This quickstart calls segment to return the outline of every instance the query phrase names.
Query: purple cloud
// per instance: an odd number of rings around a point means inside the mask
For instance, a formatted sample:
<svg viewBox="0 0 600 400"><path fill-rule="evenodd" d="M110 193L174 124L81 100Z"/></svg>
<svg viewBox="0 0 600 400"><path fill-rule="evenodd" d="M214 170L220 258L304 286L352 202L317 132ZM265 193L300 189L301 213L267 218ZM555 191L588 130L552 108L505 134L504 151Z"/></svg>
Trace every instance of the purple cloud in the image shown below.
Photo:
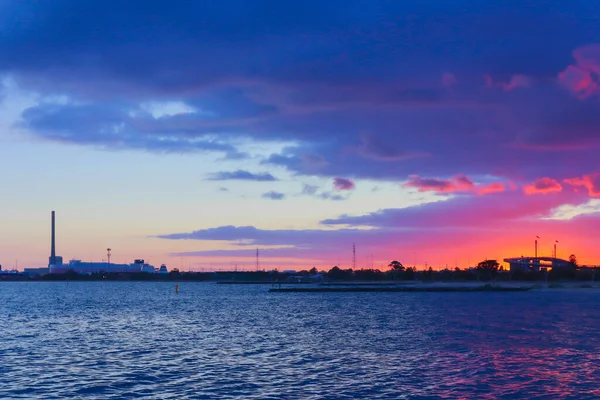
<svg viewBox="0 0 600 400"><path fill-rule="evenodd" d="M180 253L176 255L200 257L248 257L256 247L268 247L260 252L266 257L292 257L334 263L341 255L349 260L352 243L359 243L360 252L375 253L382 259L397 257L406 260L411 260L415 251L425 252L431 262L440 262L469 254L479 258L505 256L515 256L527 251L531 238L543 231L549 237L571 237L581 230L588 230L598 223L598 215L587 215L570 221L539 219L551 216L556 207L565 204L582 204L587 198L572 192L564 192L559 195L537 197L524 195L521 191L509 191L486 196L463 196L443 201L399 209L386 209L364 215L346 216L321 221L325 225L346 227L339 229L322 229L294 230L284 229L266 230L251 226L240 227L228 226L157 236L164 239L178 240L223 241L237 248L225 250L208 250ZM593 243L591 239L586 241L586 245ZM506 250L515 252L506 254ZM572 242L569 247L576 247Z"/></svg>
<svg viewBox="0 0 600 400"><path fill-rule="evenodd" d="M573 57L577 63L570 65L563 71L559 75L559 81L568 89L581 99L585 99L591 96L598 96L600 93L600 44L591 44L573 50Z"/></svg>
<svg viewBox="0 0 600 400"><path fill-rule="evenodd" d="M500 191L500 182L513 181L524 186L545 175L559 181L594 172L593 160L600 146L600 104L597 100L600 26L588 16L595 10L589 5L574 5L554 0L542 5L511 5L495 0L479 4L461 0L433 8L424 3L350 0L346 3L309 1L275 6L262 1L251 6L240 0L210 5L203 1L172 8L158 2L130 2L116 10L105 2L87 1L85 7L73 0L58 2L15 3L3 8L0 18L0 74L10 74L23 90L31 90L45 99L59 93L70 101L53 103L44 100L22 113L22 125L33 137L60 143L91 146L102 149L131 149L158 152L218 152L230 160L248 157L234 145L241 140L293 144L261 162L283 166L294 174L403 182L411 175L446 180L463 173L479 182L486 179L499 181L481 192ZM178 102L195 111L156 118L142 106L147 103ZM557 155L566 160L577 159L578 163L554 163ZM17 24L20 15L39 16ZM492 90L484 86L481 77L487 75Z"/></svg>
<svg viewBox="0 0 600 400"><path fill-rule="evenodd" d="M345 178L338 177L334 178L333 185L336 190L344 191L351 190L355 189L355 183L349 179Z"/></svg>

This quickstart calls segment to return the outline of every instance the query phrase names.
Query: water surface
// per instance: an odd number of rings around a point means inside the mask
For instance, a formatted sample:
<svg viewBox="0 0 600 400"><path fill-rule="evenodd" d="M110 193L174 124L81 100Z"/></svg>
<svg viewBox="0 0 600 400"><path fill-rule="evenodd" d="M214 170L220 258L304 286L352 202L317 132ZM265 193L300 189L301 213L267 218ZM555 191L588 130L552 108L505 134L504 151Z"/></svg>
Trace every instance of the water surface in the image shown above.
<svg viewBox="0 0 600 400"><path fill-rule="evenodd" d="M213 283L182 283L177 295L173 283L85 282L5 282L0 285L0 398L150 398L163 399L204 398L319 399L388 398L392 399L471 398L600 398L600 290L553 290L516 293L267 293L268 285L217 285Z"/></svg>

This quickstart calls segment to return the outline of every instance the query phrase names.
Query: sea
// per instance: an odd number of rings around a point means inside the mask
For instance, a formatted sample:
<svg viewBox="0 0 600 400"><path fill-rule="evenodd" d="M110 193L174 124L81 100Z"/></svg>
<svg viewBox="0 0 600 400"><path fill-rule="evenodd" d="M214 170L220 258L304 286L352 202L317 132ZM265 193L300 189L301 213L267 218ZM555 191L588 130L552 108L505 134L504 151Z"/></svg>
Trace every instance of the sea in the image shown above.
<svg viewBox="0 0 600 400"><path fill-rule="evenodd" d="M600 399L600 291L593 289L552 289L523 292L432 293L268 293L269 285L221 285L214 283L180 283L176 294L174 282L1 282L0 287L0 399L8 399L386 399Z"/></svg>

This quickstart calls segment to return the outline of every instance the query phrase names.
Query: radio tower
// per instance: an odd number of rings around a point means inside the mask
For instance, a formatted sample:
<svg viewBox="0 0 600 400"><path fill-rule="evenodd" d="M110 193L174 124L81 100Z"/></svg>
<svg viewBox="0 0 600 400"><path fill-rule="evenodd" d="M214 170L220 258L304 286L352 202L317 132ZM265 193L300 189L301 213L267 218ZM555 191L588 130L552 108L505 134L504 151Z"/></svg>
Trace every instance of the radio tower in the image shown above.
<svg viewBox="0 0 600 400"><path fill-rule="evenodd" d="M356 270L356 250L355 243L353 243L353 251L352 268L354 270Z"/></svg>
<svg viewBox="0 0 600 400"><path fill-rule="evenodd" d="M257 247L256 252L256 270L258 273L259 269L259 250Z"/></svg>

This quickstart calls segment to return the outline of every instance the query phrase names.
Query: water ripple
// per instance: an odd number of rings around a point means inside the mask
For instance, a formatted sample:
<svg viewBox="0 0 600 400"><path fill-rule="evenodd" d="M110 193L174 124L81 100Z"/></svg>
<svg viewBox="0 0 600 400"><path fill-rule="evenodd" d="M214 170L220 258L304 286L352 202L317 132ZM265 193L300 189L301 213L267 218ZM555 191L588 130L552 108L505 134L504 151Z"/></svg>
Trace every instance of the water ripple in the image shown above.
<svg viewBox="0 0 600 400"><path fill-rule="evenodd" d="M600 372L600 291L538 291L522 293L267 293L265 286L183 283L177 295L171 283L73 282L23 283L1 283L0 289L0 398L179 399L342 399L371 398L394 399L600 398L597 376Z"/></svg>

